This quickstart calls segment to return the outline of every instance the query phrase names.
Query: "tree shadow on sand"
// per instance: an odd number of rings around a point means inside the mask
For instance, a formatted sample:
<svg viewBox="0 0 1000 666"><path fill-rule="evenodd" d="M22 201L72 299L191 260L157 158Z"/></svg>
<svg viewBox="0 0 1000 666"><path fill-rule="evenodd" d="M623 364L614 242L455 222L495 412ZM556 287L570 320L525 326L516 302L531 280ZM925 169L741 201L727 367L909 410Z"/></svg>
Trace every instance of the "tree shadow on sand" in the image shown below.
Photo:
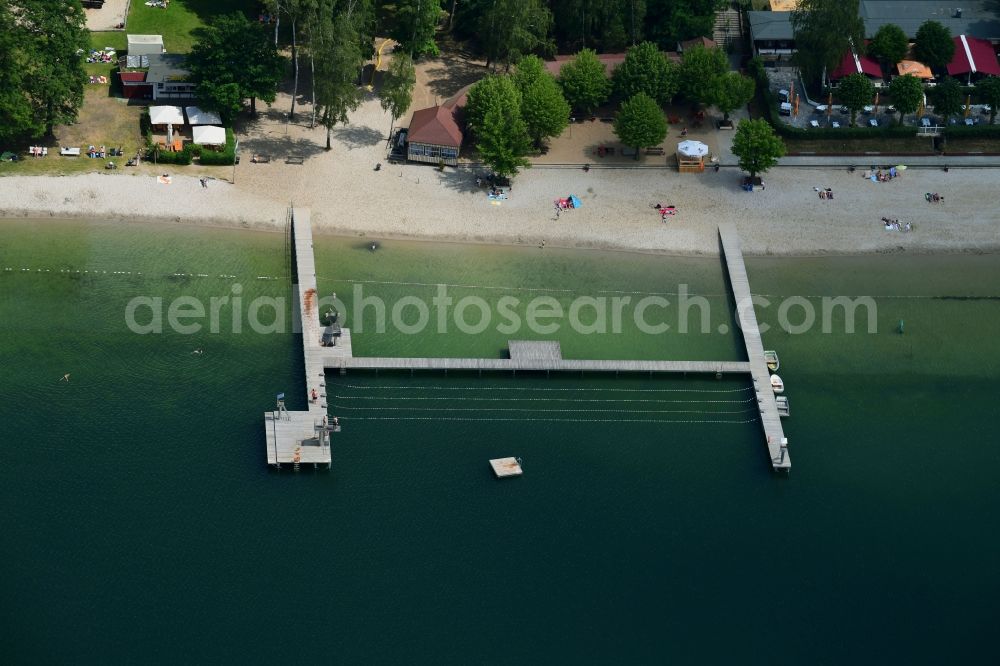
<svg viewBox="0 0 1000 666"><path fill-rule="evenodd" d="M374 146L385 142L386 138L385 134L373 128L366 126L353 126L349 125L335 128L331 133L334 140L343 144L350 150Z"/></svg>
<svg viewBox="0 0 1000 666"><path fill-rule="evenodd" d="M434 95L443 100L453 96L464 87L474 83L486 76L490 72L481 65L459 56L444 54L435 62L427 68L428 88Z"/></svg>

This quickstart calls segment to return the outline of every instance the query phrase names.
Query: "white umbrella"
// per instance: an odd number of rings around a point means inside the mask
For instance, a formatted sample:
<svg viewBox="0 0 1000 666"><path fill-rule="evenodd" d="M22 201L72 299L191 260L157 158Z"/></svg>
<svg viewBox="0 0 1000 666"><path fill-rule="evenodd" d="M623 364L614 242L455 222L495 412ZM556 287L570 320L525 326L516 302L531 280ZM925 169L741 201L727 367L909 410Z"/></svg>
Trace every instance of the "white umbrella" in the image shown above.
<svg viewBox="0 0 1000 666"><path fill-rule="evenodd" d="M173 134L172 123L167 123L167 145L169 149L173 143Z"/></svg>
<svg viewBox="0 0 1000 666"><path fill-rule="evenodd" d="M709 151L708 145L697 141L687 140L678 144L678 152L687 157L703 157L707 155Z"/></svg>

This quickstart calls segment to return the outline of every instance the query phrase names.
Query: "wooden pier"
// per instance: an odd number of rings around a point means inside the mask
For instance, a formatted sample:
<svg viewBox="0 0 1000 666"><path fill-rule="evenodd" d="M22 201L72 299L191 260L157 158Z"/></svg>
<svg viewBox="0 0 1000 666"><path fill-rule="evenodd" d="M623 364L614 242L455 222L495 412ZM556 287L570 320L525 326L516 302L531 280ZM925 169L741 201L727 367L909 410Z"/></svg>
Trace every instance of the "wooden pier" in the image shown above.
<svg viewBox="0 0 1000 666"><path fill-rule="evenodd" d="M334 347L324 347L321 342L328 334L328 327L321 324L319 316L319 302L322 297L317 290L310 210L298 208L291 211L291 232L296 271L298 308L294 315L301 328L305 371L305 394L309 403L306 411L290 411L278 409L265 413L268 464L279 467L283 464L299 465L307 463L331 465L332 460L328 434L333 431L327 412L325 369L325 359L351 355L351 339L349 329L342 329Z"/></svg>
<svg viewBox="0 0 1000 666"><path fill-rule="evenodd" d="M791 465L777 404L770 382L770 375L764 357L764 351L757 319L755 313L738 233L732 224L721 224L718 229L730 283L736 303L736 309L745 345L751 375L759 408L761 421L773 469L788 471Z"/></svg>
<svg viewBox="0 0 1000 666"><path fill-rule="evenodd" d="M301 323L305 370L305 389L309 405L306 411L290 412L281 408L265 413L265 429L267 433L267 457L269 465L331 464L329 434L340 430L328 420L325 374L328 370L343 374L350 370L398 370L515 372L519 371L675 374L701 374L717 376L750 375L755 390L764 434L772 466L776 470L790 470L790 460L767 367L738 236L733 225L720 225L719 234L749 361L672 361L564 359L558 341L508 341L509 358L441 358L353 357L349 328L339 328L337 337L320 320L314 256L309 210L295 208L291 213L291 221L299 303L296 314Z"/></svg>

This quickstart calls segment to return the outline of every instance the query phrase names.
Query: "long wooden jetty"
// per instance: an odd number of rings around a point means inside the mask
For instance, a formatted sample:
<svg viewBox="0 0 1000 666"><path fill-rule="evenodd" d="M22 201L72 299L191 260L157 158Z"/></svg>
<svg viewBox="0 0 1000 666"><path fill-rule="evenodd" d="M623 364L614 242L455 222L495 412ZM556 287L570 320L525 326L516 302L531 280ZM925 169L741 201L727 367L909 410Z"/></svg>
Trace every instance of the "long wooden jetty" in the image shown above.
<svg viewBox="0 0 1000 666"><path fill-rule="evenodd" d="M327 413L325 372L330 370L345 373L349 370L399 370L515 372L519 371L675 374L749 375L753 382L765 438L772 466L776 470L790 470L790 460L763 352L759 329L750 297L749 284L737 233L732 225L720 225L719 230L721 243L746 348L748 361L669 361L564 359L558 341L508 341L509 358L443 358L353 357L349 328L337 328L335 336L329 324L324 326L320 320L310 215L307 209L296 208L290 212L296 267L298 306L295 313L300 321L304 354L306 396L309 401L307 411L287 411L280 400L275 411L265 413L265 429L267 433L267 460L270 465L331 464L330 433L340 429Z"/></svg>
<svg viewBox="0 0 1000 666"><path fill-rule="evenodd" d="M760 416L772 466L776 470L790 471L791 464L787 448L787 440L784 434L774 393L770 383L770 375L764 357L764 351L757 319L755 313L738 233L733 224L721 224L719 229L724 261L728 270L729 280L736 303L736 310L746 349L750 372L759 406Z"/></svg>

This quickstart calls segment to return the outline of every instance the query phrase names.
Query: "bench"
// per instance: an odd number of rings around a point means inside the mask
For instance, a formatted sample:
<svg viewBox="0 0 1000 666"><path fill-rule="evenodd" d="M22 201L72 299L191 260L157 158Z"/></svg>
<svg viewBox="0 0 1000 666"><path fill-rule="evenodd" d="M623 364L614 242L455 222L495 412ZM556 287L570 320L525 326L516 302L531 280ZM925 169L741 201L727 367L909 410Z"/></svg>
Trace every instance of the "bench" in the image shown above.
<svg viewBox="0 0 1000 666"><path fill-rule="evenodd" d="M259 154L253 154L251 161L253 163L268 163L271 161L271 157L269 155Z"/></svg>
<svg viewBox="0 0 1000 666"><path fill-rule="evenodd" d="M300 165L304 164L304 157L296 155L291 155L286 157L285 164L295 164Z"/></svg>
<svg viewBox="0 0 1000 666"><path fill-rule="evenodd" d="M60 149L60 155L65 156L81 156L81 149L78 147L66 148L68 147L64 147Z"/></svg>
<svg viewBox="0 0 1000 666"><path fill-rule="evenodd" d="M656 155L661 156L665 155L665 150L661 147L648 147L644 149L646 155Z"/></svg>

